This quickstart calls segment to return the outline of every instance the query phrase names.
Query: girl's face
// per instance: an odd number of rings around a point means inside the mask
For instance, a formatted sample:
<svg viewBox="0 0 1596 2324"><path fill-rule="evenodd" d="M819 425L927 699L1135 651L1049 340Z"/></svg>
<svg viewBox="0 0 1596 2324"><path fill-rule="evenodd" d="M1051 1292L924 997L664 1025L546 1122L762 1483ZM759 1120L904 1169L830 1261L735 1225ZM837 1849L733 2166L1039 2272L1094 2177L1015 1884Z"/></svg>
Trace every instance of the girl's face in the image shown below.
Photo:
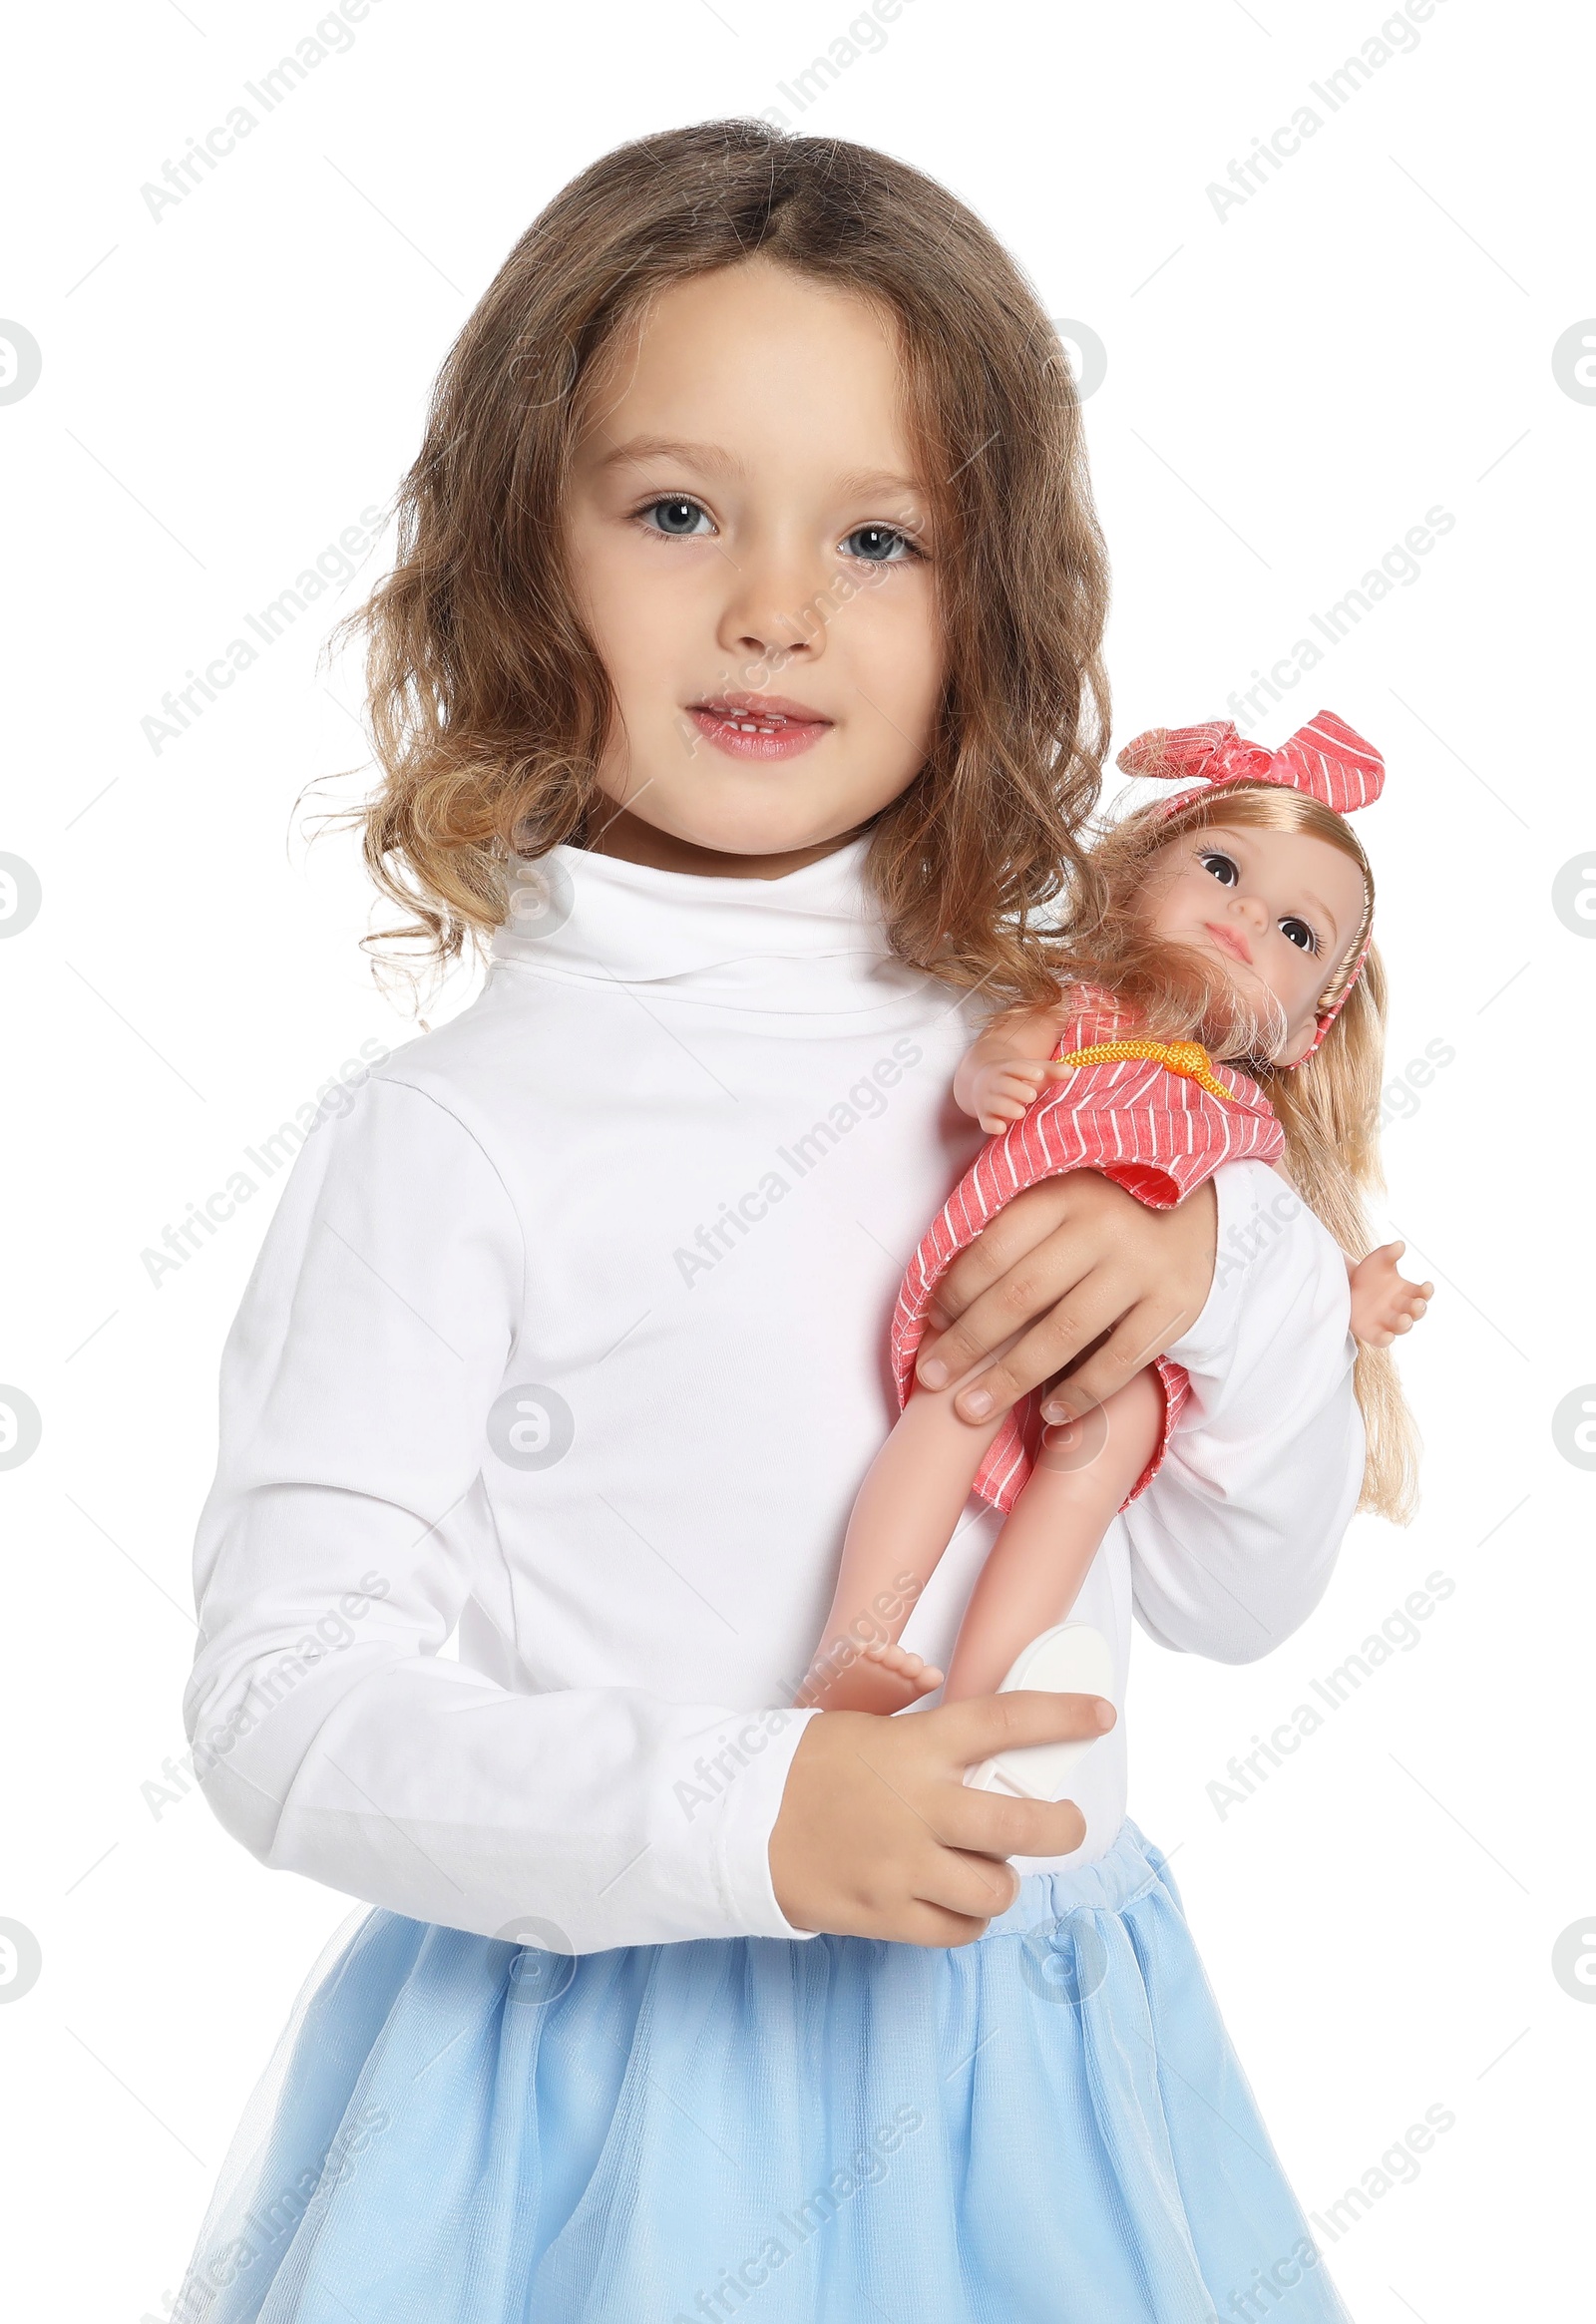
<svg viewBox="0 0 1596 2324"><path fill-rule="evenodd" d="M1351 858L1327 842L1304 832L1216 824L1180 835L1152 856L1140 896L1149 931L1220 961L1237 989L1280 1031L1279 1044L1269 1051L1273 1063L1289 1066L1306 1055L1315 1037L1318 999L1345 959L1362 925L1365 897L1363 872Z"/></svg>
<svg viewBox="0 0 1596 2324"><path fill-rule="evenodd" d="M890 326L868 303L757 257L662 292L624 348L574 456L567 531L578 595L619 703L620 718L598 774L615 806L595 843L603 851L678 870L772 878L833 851L906 788L926 760L946 665L934 589L930 502L900 415L899 359Z"/></svg>

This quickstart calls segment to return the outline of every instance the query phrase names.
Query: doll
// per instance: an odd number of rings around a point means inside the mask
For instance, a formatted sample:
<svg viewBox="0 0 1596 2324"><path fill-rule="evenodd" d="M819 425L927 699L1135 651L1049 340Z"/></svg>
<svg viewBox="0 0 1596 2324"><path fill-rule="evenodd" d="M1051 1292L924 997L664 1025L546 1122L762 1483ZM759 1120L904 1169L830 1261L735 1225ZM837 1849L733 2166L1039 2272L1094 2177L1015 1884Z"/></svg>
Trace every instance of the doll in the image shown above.
<svg viewBox="0 0 1596 2324"><path fill-rule="evenodd" d="M1251 1156L1274 1165L1347 1245L1363 1246L1357 1189L1377 1176L1371 1099L1378 1083L1383 981L1371 941L1374 880L1345 814L1380 795L1383 760L1340 719L1324 711L1275 753L1243 741L1229 722L1142 735L1119 755L1127 773L1199 782L1133 813L1111 831L1093 861L1103 883L1098 927L1074 949L1078 967L1051 1007L1002 1011L975 1042L954 1079L954 1097L992 1137L914 1256L900 1293L891 1339L901 1417L866 1478L851 1517L834 1601L800 1701L890 1714L944 1683L944 1673L896 1644L909 1612L939 1560L972 1487L1008 1519L974 1588L945 1681L948 1702L1024 1685L1098 1690L1108 1654L1096 1631L1065 1623L1108 1522L1156 1473L1188 1391L1182 1367L1160 1356L1083 1418L1042 1430L1032 1402L974 1426L951 1411L963 1379L933 1391L914 1385L913 1368L938 1279L1002 1204L1029 1184L1073 1168L1096 1168L1160 1209L1180 1200L1225 1160ZM1358 1388L1369 1434L1364 1505L1402 1519L1410 1500L1411 1436L1386 1349L1423 1314L1433 1288L1400 1277L1396 1243L1347 1263ZM1014 1750L970 1771L971 1783L1047 1798L1085 1743Z"/></svg>

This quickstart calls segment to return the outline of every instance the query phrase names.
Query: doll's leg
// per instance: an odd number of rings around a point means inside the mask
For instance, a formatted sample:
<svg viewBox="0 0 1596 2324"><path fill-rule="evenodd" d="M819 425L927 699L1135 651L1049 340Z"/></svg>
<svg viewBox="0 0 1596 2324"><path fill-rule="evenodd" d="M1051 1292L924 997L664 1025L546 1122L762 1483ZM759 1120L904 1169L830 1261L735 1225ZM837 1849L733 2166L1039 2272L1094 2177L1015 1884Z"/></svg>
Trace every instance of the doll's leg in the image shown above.
<svg viewBox="0 0 1596 2324"><path fill-rule="evenodd" d="M1048 1628L1065 1621L1108 1525L1146 1466L1163 1430L1164 1392L1156 1369L1148 1366L1083 1419L1049 1431L1038 1460L978 1578L958 1637L945 1688L945 1702L996 1693L1022 1648Z"/></svg>
<svg viewBox="0 0 1596 2324"><path fill-rule="evenodd" d="M834 1599L799 1701L826 1710L896 1711L937 1687L943 1675L896 1646L907 1619L947 1547L983 1460L1005 1415L972 1426L952 1411L953 1399L972 1375L968 1372L935 1392L915 1385L903 1412L865 1477L851 1512ZM1017 1331L970 1371L982 1368L1019 1339Z"/></svg>

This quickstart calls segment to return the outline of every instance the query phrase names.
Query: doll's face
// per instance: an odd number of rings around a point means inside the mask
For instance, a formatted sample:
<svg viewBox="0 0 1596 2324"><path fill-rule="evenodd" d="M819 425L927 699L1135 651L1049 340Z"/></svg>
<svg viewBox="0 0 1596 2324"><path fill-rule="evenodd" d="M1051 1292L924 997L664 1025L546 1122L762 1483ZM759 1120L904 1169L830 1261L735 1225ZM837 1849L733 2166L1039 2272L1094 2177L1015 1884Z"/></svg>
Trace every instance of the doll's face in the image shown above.
<svg viewBox="0 0 1596 2324"><path fill-rule="evenodd" d="M618 807L598 842L606 851L678 869L772 877L831 851L903 791L925 761L946 668L933 582L931 509L901 415L899 358L889 323L865 302L758 257L666 290L624 346L575 453L568 500L568 539L578 594L621 709L598 779Z"/></svg>
<svg viewBox="0 0 1596 2324"><path fill-rule="evenodd" d="M1243 997L1263 1009L1280 1033L1271 1061L1288 1066L1307 1054L1315 1036L1317 1003L1356 939L1364 914L1364 878L1358 865L1338 849L1308 833L1217 824L1178 836L1153 855L1141 890L1141 907L1151 932L1218 959Z"/></svg>

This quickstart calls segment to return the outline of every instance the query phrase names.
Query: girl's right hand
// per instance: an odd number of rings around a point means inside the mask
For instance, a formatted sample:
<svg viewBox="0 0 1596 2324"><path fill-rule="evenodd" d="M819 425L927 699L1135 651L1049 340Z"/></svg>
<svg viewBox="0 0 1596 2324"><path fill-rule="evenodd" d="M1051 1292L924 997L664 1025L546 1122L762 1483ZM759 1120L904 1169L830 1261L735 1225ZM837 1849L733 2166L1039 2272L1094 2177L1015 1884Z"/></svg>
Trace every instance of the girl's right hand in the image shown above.
<svg viewBox="0 0 1596 2324"><path fill-rule="evenodd" d="M1074 1803L1024 1800L965 1786L965 1769L1008 1747L1046 1742L1095 1739L1116 1723L1113 1706L1097 1697L1018 1690L891 1718L846 1712L822 1713L810 1719L792 1760L767 1851L777 1903L792 1927L943 1948L968 1944L1015 1900L1020 1879L1006 1856L1060 1856L1081 1846L1085 1820Z"/></svg>

